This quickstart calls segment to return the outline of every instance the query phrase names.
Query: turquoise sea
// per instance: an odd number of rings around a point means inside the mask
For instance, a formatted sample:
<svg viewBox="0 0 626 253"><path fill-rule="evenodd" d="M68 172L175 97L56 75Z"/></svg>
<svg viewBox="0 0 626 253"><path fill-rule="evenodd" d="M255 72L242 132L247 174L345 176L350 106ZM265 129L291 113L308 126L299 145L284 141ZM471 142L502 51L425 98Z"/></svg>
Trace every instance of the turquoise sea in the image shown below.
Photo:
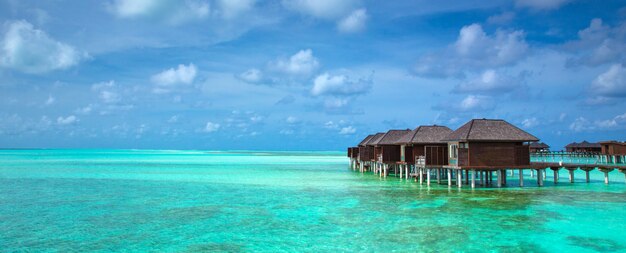
<svg viewBox="0 0 626 253"><path fill-rule="evenodd" d="M0 150L0 252L42 251L63 252L105 251L143 252L148 251L173 252L490 252L626 252L626 185L623 174L616 171L610 173L611 184L605 186L601 172L592 172L592 183L586 184L582 172L577 173L575 183L569 183L566 171L561 171L559 184L554 186L550 170L544 187L536 187L536 181L527 174L524 188L516 187L517 179L510 178L507 188L457 189L435 184L430 187L392 177L385 179L352 171L343 152L225 152L146 150Z"/></svg>

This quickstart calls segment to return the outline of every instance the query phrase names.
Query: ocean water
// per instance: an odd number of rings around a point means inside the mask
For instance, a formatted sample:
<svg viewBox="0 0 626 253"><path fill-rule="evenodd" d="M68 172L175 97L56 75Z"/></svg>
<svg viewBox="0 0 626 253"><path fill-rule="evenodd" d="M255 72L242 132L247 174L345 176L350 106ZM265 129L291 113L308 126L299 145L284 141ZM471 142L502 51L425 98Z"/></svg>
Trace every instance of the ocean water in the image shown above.
<svg viewBox="0 0 626 253"><path fill-rule="evenodd" d="M417 183L393 177L382 179L372 174L351 171L343 152L224 152L125 150L0 150L0 252L47 251L57 252L112 251L141 252L148 251L173 252L490 252L626 252L626 186L624 175L616 171L610 173L610 184L604 185L602 172L592 172L592 183L584 183L584 173L577 172L575 184L569 183L566 171L561 171L559 183L554 186L550 170L544 187L537 187L535 179L526 174L525 188L516 187L517 177L508 179L509 186L504 188L449 188L445 185L421 186Z"/></svg>

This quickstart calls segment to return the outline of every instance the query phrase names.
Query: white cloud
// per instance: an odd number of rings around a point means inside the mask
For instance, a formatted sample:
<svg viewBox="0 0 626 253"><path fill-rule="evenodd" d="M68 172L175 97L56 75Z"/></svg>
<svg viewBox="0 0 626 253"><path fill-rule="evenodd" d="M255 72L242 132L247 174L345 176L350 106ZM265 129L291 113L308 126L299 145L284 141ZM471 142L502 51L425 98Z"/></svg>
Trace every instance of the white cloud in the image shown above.
<svg viewBox="0 0 626 253"><path fill-rule="evenodd" d="M550 10L557 9L572 0L516 0L516 6L521 7L527 7L532 9L541 10Z"/></svg>
<svg viewBox="0 0 626 253"><path fill-rule="evenodd" d="M352 33L361 31L365 29L365 24L368 18L366 9L362 8L354 11L344 18L338 22L337 27L340 32L348 33Z"/></svg>
<svg viewBox="0 0 626 253"><path fill-rule="evenodd" d="M217 131L220 129L220 124L215 123L208 121L210 122L207 122L203 131L209 133Z"/></svg>
<svg viewBox="0 0 626 253"><path fill-rule="evenodd" d="M521 123L524 128L532 128L539 125L539 120L535 117L530 117L532 118L527 118L522 121Z"/></svg>
<svg viewBox="0 0 626 253"><path fill-rule="evenodd" d="M299 51L288 59L281 59L276 62L271 64L275 70L292 75L309 76L319 67L319 63L316 57L314 57L311 49L306 49Z"/></svg>
<svg viewBox="0 0 626 253"><path fill-rule="evenodd" d="M114 91L116 87L115 81L111 80L107 82L105 82L97 83L93 85L92 86L92 90L99 92L98 96L102 102L108 104L117 103L121 101L121 97L118 93Z"/></svg>
<svg viewBox="0 0 626 253"><path fill-rule="evenodd" d="M495 105L492 98L488 96L476 95L468 95L459 102L453 102L456 100L447 100L433 107L433 109L438 110L442 110L450 112L460 113L469 112L479 112L491 110L495 107Z"/></svg>
<svg viewBox="0 0 626 253"><path fill-rule="evenodd" d="M330 20L337 19L346 15L352 10L356 7L359 2L358 0L343 0L339 1L333 0L283 0L282 2L285 7L302 13L308 15L319 18Z"/></svg>
<svg viewBox="0 0 626 253"><path fill-rule="evenodd" d="M415 69L415 73L422 76L439 77L456 77L463 76L465 71L486 68L493 68L512 65L518 62L525 57L528 50L528 45L525 40L525 34L522 30L513 31L497 30L494 35L487 35L479 24L474 24L462 27L459 32L459 35L455 43L451 44L448 50L435 54L434 53L423 56L419 59Z"/></svg>
<svg viewBox="0 0 626 253"><path fill-rule="evenodd" d="M49 95L47 100L45 101L44 105L49 106L55 103L56 99L50 95Z"/></svg>
<svg viewBox="0 0 626 253"><path fill-rule="evenodd" d="M483 106L484 102L484 100L480 97L472 95L470 95L461 101L460 108L465 111L467 111L477 109Z"/></svg>
<svg viewBox="0 0 626 253"><path fill-rule="evenodd" d="M286 118L286 122L289 124L294 124L298 122L299 121L298 118L297 118L293 116L289 116Z"/></svg>
<svg viewBox="0 0 626 253"><path fill-rule="evenodd" d="M152 76L151 79L152 82L160 86L171 86L181 84L191 84L194 80L197 73L197 69L195 65L190 63L189 65L185 65L181 64L176 68L170 68Z"/></svg>
<svg viewBox="0 0 626 253"><path fill-rule="evenodd" d="M590 126L590 121L583 117L578 117L570 124L569 128L574 131L576 132L580 132L592 128L592 126Z"/></svg>
<svg viewBox="0 0 626 253"><path fill-rule="evenodd" d="M61 116L57 118L57 124L62 125L69 125L78 122L79 120L76 116L72 115L69 116L65 117L63 117Z"/></svg>
<svg viewBox="0 0 626 253"><path fill-rule="evenodd" d="M183 1L175 0L114 0L109 6L111 11L120 18L143 18L159 20L175 25L194 20L200 20L206 18L210 13L210 7L208 2L196 0L187 0Z"/></svg>
<svg viewBox="0 0 626 253"><path fill-rule="evenodd" d="M626 97L626 69L620 64L614 64L605 72L596 77L592 83L590 88L592 93L602 96L607 97Z"/></svg>
<svg viewBox="0 0 626 253"><path fill-rule="evenodd" d="M8 23L8 28L3 40L0 45L0 66L28 73L44 73L49 71L66 69L77 64L83 59L89 56L85 53L81 53L69 45L55 40L51 38L43 31L34 28L33 25L25 21L14 21Z"/></svg>
<svg viewBox="0 0 626 253"><path fill-rule="evenodd" d="M314 85L311 90L311 94L315 96L327 95L344 96L348 96L362 94L368 92L371 88L372 83L371 80L364 80L362 79L354 81L349 79L347 75L331 75L327 73L319 75L314 79Z"/></svg>
<svg viewBox="0 0 626 253"><path fill-rule="evenodd" d="M249 83L262 83L264 80L263 72L260 70L255 68L251 68L240 74L236 77L243 81Z"/></svg>
<svg viewBox="0 0 626 253"><path fill-rule="evenodd" d="M79 108L75 110L76 113L81 114L87 115L91 113L93 110L93 106L94 105L90 104L89 105L82 108Z"/></svg>
<svg viewBox="0 0 626 253"><path fill-rule="evenodd" d="M220 8L221 13L223 18L230 19L239 16L244 13L250 10L254 7L256 0L218 0L217 3Z"/></svg>
<svg viewBox="0 0 626 253"><path fill-rule="evenodd" d="M524 40L524 33L521 31L506 32L501 30L497 31L494 37L489 37L478 23L463 27L460 31L458 39L455 44L456 51L460 56L470 58L481 58L485 57L496 65L502 65L509 64L519 59L527 50L528 46Z"/></svg>
<svg viewBox="0 0 626 253"><path fill-rule="evenodd" d="M121 98L120 97L117 93L110 91L101 91L99 95L100 99L105 103L115 103L119 102Z"/></svg>
<svg viewBox="0 0 626 253"><path fill-rule="evenodd" d="M491 16L487 19L487 23L492 24L501 25L509 23L515 18L515 14L516 13L508 11L510 12L503 12L503 13Z"/></svg>
<svg viewBox="0 0 626 253"><path fill-rule="evenodd" d="M331 97L324 100L324 107L328 110L334 110L343 108L347 106L349 102L349 99L347 98L343 98Z"/></svg>
<svg viewBox="0 0 626 253"><path fill-rule="evenodd" d="M177 123L180 117L177 115L173 115L175 116L171 116L168 120L167 122L170 123Z"/></svg>
<svg viewBox="0 0 626 253"><path fill-rule="evenodd" d="M324 124L324 128L331 129L336 129L340 126L332 121L329 121Z"/></svg>
<svg viewBox="0 0 626 253"><path fill-rule="evenodd" d="M564 49L570 51L573 56L566 62L570 66L584 65L589 66L597 66L618 61L624 61L626 57L626 23L622 23L614 27L605 25L601 19L595 17L590 23L588 27L578 32L578 39L564 44Z"/></svg>
<svg viewBox="0 0 626 253"><path fill-rule="evenodd" d="M356 129L355 128L351 126L346 126L348 127L343 127L339 132L339 134L346 135L350 135L355 133L356 131Z"/></svg>
<svg viewBox="0 0 626 253"><path fill-rule="evenodd" d="M492 69L488 69L476 78L472 80L464 82L456 86L454 90L455 92L464 93L477 93L481 94L502 93L508 93L516 91L521 85L522 76L515 78L498 72Z"/></svg>

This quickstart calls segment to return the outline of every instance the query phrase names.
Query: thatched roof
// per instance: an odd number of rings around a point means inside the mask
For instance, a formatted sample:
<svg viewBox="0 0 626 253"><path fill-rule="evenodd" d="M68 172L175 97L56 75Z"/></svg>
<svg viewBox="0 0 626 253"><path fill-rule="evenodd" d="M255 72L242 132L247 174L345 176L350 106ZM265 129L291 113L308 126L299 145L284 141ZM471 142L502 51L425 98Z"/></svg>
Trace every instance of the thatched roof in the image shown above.
<svg viewBox="0 0 626 253"><path fill-rule="evenodd" d="M473 119L445 137L444 140L449 141L512 141L517 142L534 141L538 141L539 139L515 126L503 120L495 119Z"/></svg>
<svg viewBox="0 0 626 253"><path fill-rule="evenodd" d="M591 143L584 140L583 142L579 143L574 142L569 144L564 147L568 148L601 148L601 144L597 143Z"/></svg>
<svg viewBox="0 0 626 253"><path fill-rule="evenodd" d="M359 146L365 146L365 145L374 135L375 134L371 134L369 135L362 140L358 145Z"/></svg>
<svg viewBox="0 0 626 253"><path fill-rule="evenodd" d="M386 133L378 133L368 140L368 142L364 145L369 146L375 146L385 134Z"/></svg>
<svg viewBox="0 0 626 253"><path fill-rule="evenodd" d="M405 129L407 130L390 130L381 138L377 144L378 145L396 145L398 140L411 131L410 129Z"/></svg>
<svg viewBox="0 0 626 253"><path fill-rule="evenodd" d="M534 142L529 145L531 149L532 148L539 149L549 148L550 146L542 142Z"/></svg>
<svg viewBox="0 0 626 253"><path fill-rule="evenodd" d="M626 142L623 142L612 140L608 141L601 141L597 143L602 144L611 144L622 145L626 145Z"/></svg>
<svg viewBox="0 0 626 253"><path fill-rule="evenodd" d="M443 126L431 125L433 126L420 126L411 131L398 140L396 144L409 144L432 143L446 143L442 139L449 135L452 131L449 127Z"/></svg>

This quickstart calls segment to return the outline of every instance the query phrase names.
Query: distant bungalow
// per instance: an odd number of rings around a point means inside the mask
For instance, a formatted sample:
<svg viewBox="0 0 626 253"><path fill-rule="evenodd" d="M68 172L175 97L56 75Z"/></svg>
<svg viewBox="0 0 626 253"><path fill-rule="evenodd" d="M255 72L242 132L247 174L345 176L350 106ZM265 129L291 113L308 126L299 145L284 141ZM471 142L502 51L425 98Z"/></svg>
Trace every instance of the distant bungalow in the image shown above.
<svg viewBox="0 0 626 253"><path fill-rule="evenodd" d="M550 146L542 142L534 142L529 145L530 151L531 153L544 152L549 152L550 150L549 151Z"/></svg>
<svg viewBox="0 0 626 253"><path fill-rule="evenodd" d="M598 143L601 145L601 153L607 155L626 155L626 142L620 142L612 140L613 141L602 141Z"/></svg>
<svg viewBox="0 0 626 253"><path fill-rule="evenodd" d="M377 155L376 160L383 166L381 176L387 176L389 173L388 169L391 167L394 169L394 174L398 174L399 167L397 166L401 161L401 145L397 144L398 140L411 131L409 128L405 130L390 130L378 139L373 141L371 144L375 146L375 152Z"/></svg>
<svg viewBox="0 0 626 253"><path fill-rule="evenodd" d="M565 146L566 150L566 152L583 153L600 153L601 151L601 145L598 143L593 143L587 142L586 140L580 143L573 142Z"/></svg>
<svg viewBox="0 0 626 253"><path fill-rule="evenodd" d="M431 125L433 126L420 126L411 131L396 142L402 146L403 162L410 164L416 163L416 162L419 157L423 157L425 165L448 165L448 155L447 142L442 140L453 131L445 126Z"/></svg>

